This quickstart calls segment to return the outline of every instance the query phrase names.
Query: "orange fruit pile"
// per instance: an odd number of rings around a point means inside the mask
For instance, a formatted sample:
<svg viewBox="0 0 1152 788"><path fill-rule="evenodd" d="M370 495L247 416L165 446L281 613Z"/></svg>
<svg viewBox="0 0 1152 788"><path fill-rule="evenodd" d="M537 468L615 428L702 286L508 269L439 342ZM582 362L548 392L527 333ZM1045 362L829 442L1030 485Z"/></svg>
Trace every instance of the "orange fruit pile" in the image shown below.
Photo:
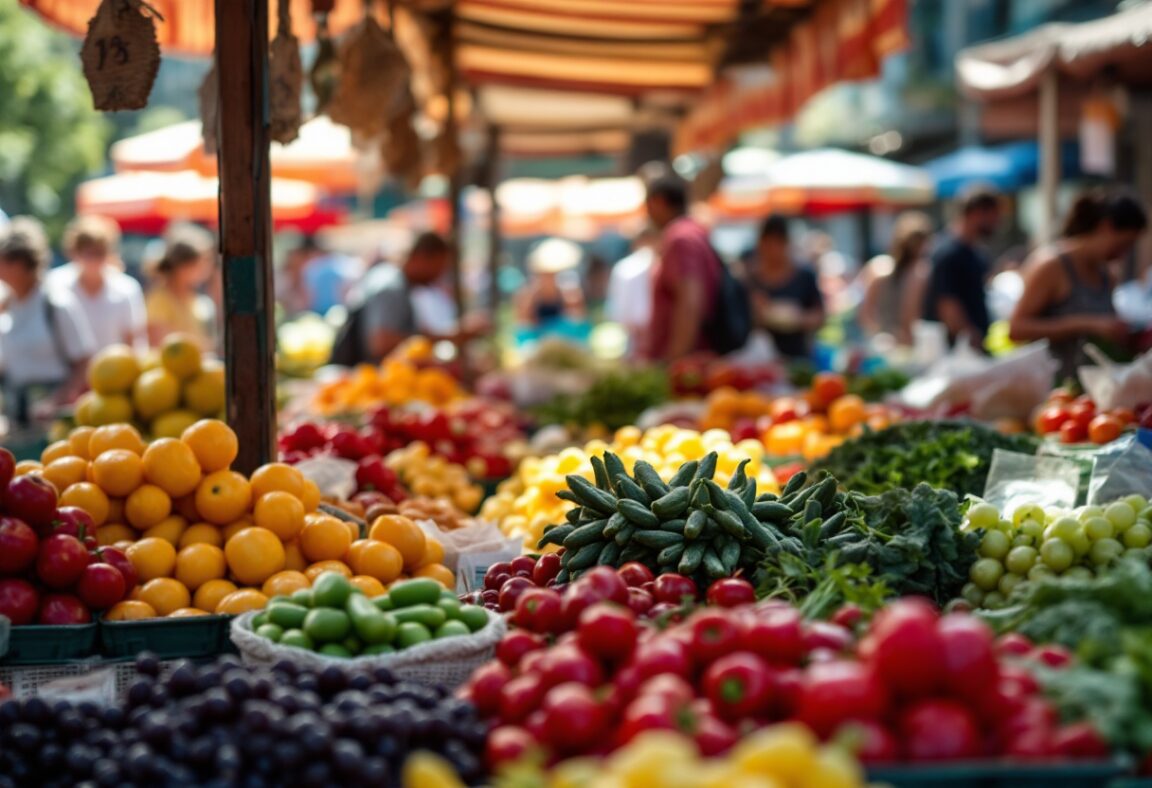
<svg viewBox="0 0 1152 788"><path fill-rule="evenodd" d="M268 463L248 477L229 469L239 450L235 433L223 422L203 419L186 428L179 438L161 438L147 444L133 425L121 424L78 428L65 440L53 444L42 454L40 467L27 466L25 471L39 473L58 488L61 504L83 507L97 524L97 541L123 548L138 573L140 585L127 600L108 610L109 620L132 620L161 616L234 614L264 607L269 597L306 589L323 570L341 571L370 596L382 594L392 582L414 576L431 577L453 589L456 577L443 563L445 549L406 517L380 517L364 539L356 525L319 511L320 490L295 467L281 463Z"/></svg>

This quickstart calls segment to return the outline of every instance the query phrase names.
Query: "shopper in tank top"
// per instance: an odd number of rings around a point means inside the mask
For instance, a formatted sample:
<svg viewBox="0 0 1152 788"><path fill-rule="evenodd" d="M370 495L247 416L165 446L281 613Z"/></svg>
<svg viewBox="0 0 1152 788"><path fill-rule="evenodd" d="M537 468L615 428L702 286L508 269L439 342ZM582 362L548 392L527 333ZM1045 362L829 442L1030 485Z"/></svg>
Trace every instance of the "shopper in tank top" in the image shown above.
<svg viewBox="0 0 1152 788"><path fill-rule="evenodd" d="M1066 220L1061 240L1053 246L1037 251L1025 266L1024 292L1014 311L1010 326L1011 339L1018 342L1047 339L1060 365L1060 379L1075 377L1077 368L1087 362L1082 348L1089 341L1121 343L1128 339L1128 328L1117 318L1112 302L1113 281L1108 269L1109 264L1129 254L1147 225L1146 211L1138 200L1129 195L1095 190L1078 197Z"/></svg>

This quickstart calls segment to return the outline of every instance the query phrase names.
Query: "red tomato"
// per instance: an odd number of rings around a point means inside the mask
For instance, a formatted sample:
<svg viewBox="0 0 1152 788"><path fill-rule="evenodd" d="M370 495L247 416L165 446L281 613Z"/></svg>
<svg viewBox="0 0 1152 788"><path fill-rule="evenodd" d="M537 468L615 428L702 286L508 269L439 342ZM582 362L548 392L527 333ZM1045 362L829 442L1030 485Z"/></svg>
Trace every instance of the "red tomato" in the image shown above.
<svg viewBox="0 0 1152 788"><path fill-rule="evenodd" d="M754 589L750 583L740 578L725 578L712 582L707 591L706 598L709 605L726 608L732 608L754 603L756 598Z"/></svg>
<svg viewBox="0 0 1152 788"><path fill-rule="evenodd" d="M486 762L491 771L495 771L500 765L518 761L539 745L538 741L526 730L522 727L510 725L503 725L492 730L487 737L486 748Z"/></svg>
<svg viewBox="0 0 1152 788"><path fill-rule="evenodd" d="M957 698L971 697L994 687L998 677L998 667L994 651L994 636L989 626L972 616L961 614L949 614L940 619L937 630L943 649L944 684Z"/></svg>
<svg viewBox="0 0 1152 788"><path fill-rule="evenodd" d="M996 639L994 646L997 655L1002 656L1022 656L1028 653L1032 650L1033 646L1032 642L1024 635L1010 632L1003 635Z"/></svg>
<svg viewBox="0 0 1152 788"><path fill-rule="evenodd" d="M18 573L31 565L36 558L39 544L35 531L23 521L14 517L1 517L0 522L0 573Z"/></svg>
<svg viewBox="0 0 1152 788"><path fill-rule="evenodd" d="M510 620L515 626L535 632L545 634L558 632L563 626L561 596L552 589L532 587L525 590L518 598Z"/></svg>
<svg viewBox="0 0 1152 788"><path fill-rule="evenodd" d="M1035 425L1036 431L1042 434L1049 434L1058 432L1063 425L1069 420L1068 410L1064 407L1060 406L1050 406L1044 408L1036 417Z"/></svg>
<svg viewBox="0 0 1152 788"><path fill-rule="evenodd" d="M705 609L694 614L687 622L691 629L692 637L690 648L693 660L698 666L705 666L736 649L740 642L740 630L734 617L730 614L717 610Z"/></svg>
<svg viewBox="0 0 1152 788"><path fill-rule="evenodd" d="M548 651L546 657L541 663L542 679L544 685L550 688L564 683L575 682L591 687L599 686L603 681L603 672L599 664L590 656L575 645L559 645Z"/></svg>
<svg viewBox="0 0 1152 788"><path fill-rule="evenodd" d="M608 600L621 605L627 605L627 585L616 570L607 566L598 566L591 569L581 576L579 582L586 583L596 591L600 600Z"/></svg>
<svg viewBox="0 0 1152 788"><path fill-rule="evenodd" d="M970 759L981 754L981 737L977 721L966 707L956 702L947 700L923 700L904 710L899 719L898 725L906 759L914 761L948 761Z"/></svg>
<svg viewBox="0 0 1152 788"><path fill-rule="evenodd" d="M126 592L125 582L122 574L113 566L103 562L90 564L84 568L77 584L77 595L90 609L99 610L110 607L123 598Z"/></svg>
<svg viewBox="0 0 1152 788"><path fill-rule="evenodd" d="M791 665L799 664L806 652L804 641L802 617L798 611L790 607L778 607L766 610L756 610L754 614L746 620L741 635L741 646L774 664Z"/></svg>
<svg viewBox="0 0 1152 788"><path fill-rule="evenodd" d="M856 661L839 660L811 665L807 669L797 706L796 717L822 736L828 735L847 720L882 718L888 704L884 687L871 669Z"/></svg>
<svg viewBox="0 0 1152 788"><path fill-rule="evenodd" d="M1136 413L1134 410L1127 408L1113 408L1107 413L1116 419L1123 425L1127 425L1134 424L1138 421Z"/></svg>
<svg viewBox="0 0 1152 788"><path fill-rule="evenodd" d="M652 730L677 730L676 707L666 699L655 696L643 696L635 699L625 709L622 721L616 731L616 746L623 746L640 734Z"/></svg>
<svg viewBox="0 0 1152 788"><path fill-rule="evenodd" d="M1062 425L1059 431L1060 441L1065 444L1073 444L1084 443L1088 437L1087 426L1075 420L1069 420Z"/></svg>
<svg viewBox="0 0 1152 788"><path fill-rule="evenodd" d="M854 751L858 759L865 765L888 764L899 760L900 755L898 742L894 734L881 723L870 720L858 720L847 724L834 735L833 739L838 740L843 739L854 743Z"/></svg>
<svg viewBox="0 0 1152 788"><path fill-rule="evenodd" d="M667 638L662 639L643 643L638 646L627 664L635 667L640 682L655 676L669 674L686 678L691 674L691 662L684 646L678 642Z"/></svg>
<svg viewBox="0 0 1152 788"><path fill-rule="evenodd" d="M834 401L847 393L847 383L844 377L838 373L828 372L820 372L814 376L811 386L811 402L816 410L823 411Z"/></svg>
<svg viewBox="0 0 1152 788"><path fill-rule="evenodd" d="M1097 444L1104 444L1109 443L1117 439L1123 431L1123 423L1117 418L1110 415L1102 414L1094 417L1088 426L1088 438L1090 442Z"/></svg>
<svg viewBox="0 0 1152 788"><path fill-rule="evenodd" d="M664 674L649 679L639 686L637 696L654 696L663 698L673 703L688 704L695 698L695 691L692 685L683 678L679 676L668 674Z"/></svg>
<svg viewBox="0 0 1152 788"><path fill-rule="evenodd" d="M50 588L63 589L73 586L79 579L84 569L90 562L89 553L82 543L74 537L63 534L55 534L42 541L36 565L36 572L41 581Z"/></svg>
<svg viewBox="0 0 1152 788"><path fill-rule="evenodd" d="M650 593L639 588L630 587L628 606L637 617L646 617L654 606L654 601Z"/></svg>
<svg viewBox="0 0 1152 788"><path fill-rule="evenodd" d="M540 586L545 586L558 575L561 568L561 560L559 555L555 553L548 553L541 556L536 563L532 574L532 578L535 583Z"/></svg>
<svg viewBox="0 0 1152 788"><path fill-rule="evenodd" d="M61 533L73 536L80 540L88 550L93 550L97 547L96 526L92 516L85 510L72 506L64 506L57 509L53 533Z"/></svg>
<svg viewBox="0 0 1152 788"><path fill-rule="evenodd" d="M628 586L638 588L648 582L652 582L655 578L651 570L646 566L638 562L628 562L620 566L617 571L620 576Z"/></svg>
<svg viewBox="0 0 1152 788"><path fill-rule="evenodd" d="M546 643L540 635L522 630L512 630L507 633L496 647L495 654L498 660L510 668L516 668L524 657L529 653L545 648Z"/></svg>
<svg viewBox="0 0 1152 788"><path fill-rule="evenodd" d="M580 616L577 639L579 644L587 653L606 660L617 660L627 657L635 647L638 634L638 626L634 616L630 610L608 603L600 603L584 611Z"/></svg>
<svg viewBox="0 0 1152 788"><path fill-rule="evenodd" d="M520 596L529 589L537 587L530 579L522 577L511 577L504 581L499 590L499 605L502 612L509 612L513 611Z"/></svg>
<svg viewBox="0 0 1152 788"><path fill-rule="evenodd" d="M545 742L557 750L575 753L583 752L601 736L606 723L603 707L596 699L589 687L576 683L565 683L552 688L544 697L542 709L545 716L543 723Z"/></svg>
<svg viewBox="0 0 1152 788"><path fill-rule="evenodd" d="M1108 744L1093 725L1083 721L1062 726L1053 734L1052 745L1058 754L1073 758L1102 760L1108 758L1111 754L1111 750Z"/></svg>
<svg viewBox="0 0 1152 788"><path fill-rule="evenodd" d="M895 694L907 697L916 697L929 694L939 687L943 678L944 647L936 628L937 614L926 605L899 599L883 610L860 646L860 657L874 666L878 675Z"/></svg>
<svg viewBox="0 0 1152 788"><path fill-rule="evenodd" d="M505 685L512 680L512 674L508 667L498 661L491 661L478 668L472 675L467 686L467 695L476 707L480 715L484 717L493 717L499 712L501 703L501 694Z"/></svg>
<svg viewBox="0 0 1152 788"><path fill-rule="evenodd" d="M805 625L803 636L803 647L807 650L825 649L835 652L843 652L852 646L854 639L852 632L841 626L828 622L814 621Z"/></svg>
<svg viewBox="0 0 1152 788"><path fill-rule="evenodd" d="M702 685L705 696L710 700L720 716L729 721L736 721L766 712L772 694L773 674L766 661L749 652L735 652L722 657L711 664L704 675Z"/></svg>
<svg viewBox="0 0 1152 788"><path fill-rule="evenodd" d="M660 575L655 579L654 596L657 602L664 602L677 605L682 604L687 597L692 602L698 597L698 590L696 584L689 578L676 573L665 573Z"/></svg>
<svg viewBox="0 0 1152 788"><path fill-rule="evenodd" d="M1059 645L1053 644L1046 644L1036 648L1030 656L1047 666L1053 668L1062 668L1071 664L1072 660L1072 655L1067 649Z"/></svg>
<svg viewBox="0 0 1152 788"><path fill-rule="evenodd" d="M505 722L516 723L525 720L531 712L537 709L544 695L545 690L540 676L532 674L525 674L506 682L500 693L500 719Z"/></svg>
<svg viewBox="0 0 1152 788"><path fill-rule="evenodd" d="M805 672L797 668L777 669L774 682L774 689L771 700L771 718L775 720L787 719L795 715L804 684Z"/></svg>
<svg viewBox="0 0 1152 788"><path fill-rule="evenodd" d="M695 716L689 732L704 757L714 757L724 754L734 746L739 740L739 734L737 730L713 714L701 713Z"/></svg>
<svg viewBox="0 0 1152 788"><path fill-rule="evenodd" d="M863 617L863 610L857 605L853 603L846 603L836 610L830 619L831 622L850 630L856 627Z"/></svg>
<svg viewBox="0 0 1152 788"><path fill-rule="evenodd" d="M1096 414L1095 406L1090 403L1082 403L1078 402L1069 407L1069 420L1081 425L1085 430Z"/></svg>

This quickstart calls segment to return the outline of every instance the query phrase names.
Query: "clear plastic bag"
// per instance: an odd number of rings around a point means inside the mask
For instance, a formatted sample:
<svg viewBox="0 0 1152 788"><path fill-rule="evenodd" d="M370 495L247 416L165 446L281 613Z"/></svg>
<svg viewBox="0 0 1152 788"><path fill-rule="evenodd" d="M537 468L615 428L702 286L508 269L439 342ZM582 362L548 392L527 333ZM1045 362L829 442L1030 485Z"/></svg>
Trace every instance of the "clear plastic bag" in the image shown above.
<svg viewBox="0 0 1152 788"><path fill-rule="evenodd" d="M1077 502L1081 471L1080 467L1075 461L1049 456L1035 456L996 449L993 454L983 498L987 502L995 506L1003 515L1008 516L1020 506L1026 504L1039 504L1048 507L1073 508Z"/></svg>
<svg viewBox="0 0 1152 788"><path fill-rule="evenodd" d="M1127 495L1136 494L1147 497L1152 496L1152 451L1141 443L1135 434L1128 434L1103 448L1096 456L1088 492L1088 503L1093 505L1110 502Z"/></svg>
<svg viewBox="0 0 1152 788"><path fill-rule="evenodd" d="M315 457L300 462L295 466L304 476L317 484L322 495L335 497L342 500L347 500L356 492L357 486L355 478L357 465L353 461L332 457Z"/></svg>
<svg viewBox="0 0 1152 788"><path fill-rule="evenodd" d="M430 520L417 520L418 525L429 535L441 542L445 551L444 564L456 572L458 593L463 594L483 589L483 580L488 567L495 563L511 560L522 553L522 540L517 537L507 537L492 523L481 521L469 527L446 531L439 528L435 522Z"/></svg>

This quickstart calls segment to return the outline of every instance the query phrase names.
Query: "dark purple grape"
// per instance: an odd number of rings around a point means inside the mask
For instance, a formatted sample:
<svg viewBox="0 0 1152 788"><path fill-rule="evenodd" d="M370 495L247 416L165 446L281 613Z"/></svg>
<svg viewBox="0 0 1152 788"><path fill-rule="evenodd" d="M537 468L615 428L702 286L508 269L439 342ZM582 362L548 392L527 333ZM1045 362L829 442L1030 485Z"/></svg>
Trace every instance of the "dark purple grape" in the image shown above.
<svg viewBox="0 0 1152 788"><path fill-rule="evenodd" d="M350 677L347 686L351 689L363 692L367 690L373 685L374 681L373 677L364 672L359 672Z"/></svg>
<svg viewBox="0 0 1152 788"><path fill-rule="evenodd" d="M220 686L222 674L222 671L214 667L207 667L199 670L197 674L197 692L202 693Z"/></svg>
<svg viewBox="0 0 1152 788"><path fill-rule="evenodd" d="M92 701L83 701L76 706L80 714L86 718L97 719L102 716L102 706Z"/></svg>
<svg viewBox="0 0 1152 788"><path fill-rule="evenodd" d="M347 685L348 677L344 670L339 667L333 665L329 665L322 670L318 677L319 689L325 696L329 697L337 693Z"/></svg>
<svg viewBox="0 0 1152 788"><path fill-rule="evenodd" d="M4 728L21 719L23 710L21 702L14 700L7 700L0 703L0 733Z"/></svg>
<svg viewBox="0 0 1152 788"><path fill-rule="evenodd" d="M24 721L34 724L41 724L49 720L52 715L52 709L45 700L37 696L34 696L24 701L21 716Z"/></svg>
<svg viewBox="0 0 1152 788"><path fill-rule="evenodd" d="M254 678L251 683L251 696L255 698L266 699L269 697L274 685L272 680L267 676L261 675Z"/></svg>
<svg viewBox="0 0 1152 788"><path fill-rule="evenodd" d="M203 699L204 703L203 714L207 719L225 720L231 717L235 710L234 702L228 693L224 689L216 687L205 693Z"/></svg>
<svg viewBox="0 0 1152 788"><path fill-rule="evenodd" d="M137 672L147 676L158 677L160 674L161 666L159 658L154 653L148 652L143 652L136 657L135 666Z"/></svg>
<svg viewBox="0 0 1152 788"><path fill-rule="evenodd" d="M129 687L126 696L129 707L137 707L145 705L150 702L152 695L152 691L151 682L144 680L136 680Z"/></svg>
<svg viewBox="0 0 1152 788"><path fill-rule="evenodd" d="M331 760L338 774L352 778L357 775L365 753L363 749L359 743L348 739L338 739L332 746Z"/></svg>
<svg viewBox="0 0 1152 788"><path fill-rule="evenodd" d="M65 753L65 764L73 775L82 776L90 773L93 765L99 754L86 744L77 743L68 747Z"/></svg>
<svg viewBox="0 0 1152 788"><path fill-rule="evenodd" d="M325 788L332 782L330 769L327 763L323 761L316 760L306 765L299 774L299 784L309 788Z"/></svg>
<svg viewBox="0 0 1152 788"><path fill-rule="evenodd" d="M211 762L215 755L216 747L215 743L210 737L199 737L190 742L188 748L187 761L192 764L206 764Z"/></svg>
<svg viewBox="0 0 1152 788"><path fill-rule="evenodd" d="M28 723L18 723L13 725L8 734L8 738L14 748L25 753L32 753L41 745L41 731L35 725Z"/></svg>
<svg viewBox="0 0 1152 788"><path fill-rule="evenodd" d="M174 669L168 677L167 682L169 693L174 697L183 697L192 694L197 688L197 679L195 668L187 663L183 663Z"/></svg>
<svg viewBox="0 0 1152 788"><path fill-rule="evenodd" d="M319 682L317 676L309 673L310 674L302 674L296 677L294 684L298 690L305 690L315 692L319 686Z"/></svg>
<svg viewBox="0 0 1152 788"><path fill-rule="evenodd" d="M157 756L147 744L140 742L129 747L125 753L123 762L130 777L135 780L143 782L150 776L153 764Z"/></svg>
<svg viewBox="0 0 1152 788"><path fill-rule="evenodd" d="M101 713L102 724L111 729L118 729L123 726L126 718L124 711L120 706L105 706Z"/></svg>
<svg viewBox="0 0 1152 788"><path fill-rule="evenodd" d="M222 773L229 774L234 774L238 773L243 763L240 751L235 745L227 744L217 750L215 756L215 764L218 770Z"/></svg>
<svg viewBox="0 0 1152 788"><path fill-rule="evenodd" d="M273 756L275 763L281 767L285 772L289 771L299 764L303 758L303 754L295 742L289 741L280 741L275 744L273 748Z"/></svg>
<svg viewBox="0 0 1152 788"><path fill-rule="evenodd" d="M104 758L95 762L91 773L96 784L104 788L115 788L121 783L121 769L118 763L114 760L108 758Z"/></svg>
<svg viewBox="0 0 1152 788"><path fill-rule="evenodd" d="M370 757L365 759L360 763L359 774L359 779L361 784L366 785L385 785L390 783L388 762L384 758L378 757Z"/></svg>
<svg viewBox="0 0 1152 788"><path fill-rule="evenodd" d="M385 667L378 667L373 670L372 674L377 684L391 685L395 683L395 677L392 671Z"/></svg>

